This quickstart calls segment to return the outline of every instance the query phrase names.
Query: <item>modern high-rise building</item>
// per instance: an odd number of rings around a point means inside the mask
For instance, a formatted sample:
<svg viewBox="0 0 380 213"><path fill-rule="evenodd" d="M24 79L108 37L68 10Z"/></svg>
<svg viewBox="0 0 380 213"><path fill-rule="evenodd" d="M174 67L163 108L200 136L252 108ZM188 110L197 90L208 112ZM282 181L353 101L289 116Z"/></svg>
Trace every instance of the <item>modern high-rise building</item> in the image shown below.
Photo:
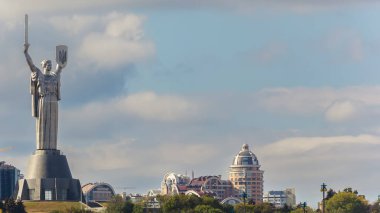
<svg viewBox="0 0 380 213"><path fill-rule="evenodd" d="M235 189L234 196L242 198L245 194L247 202L252 201L256 203L261 203L263 200L263 175L264 171L260 170L260 165L258 160L255 154L249 150L249 146L246 144L244 144L240 152L234 157L232 165L229 168L229 179L232 183Z"/></svg>
<svg viewBox="0 0 380 213"><path fill-rule="evenodd" d="M15 167L11 165L7 165L4 161L1 161L0 164L0 200L4 200L11 197L13 195L16 185L16 184L20 177L20 170L19 170Z"/></svg>

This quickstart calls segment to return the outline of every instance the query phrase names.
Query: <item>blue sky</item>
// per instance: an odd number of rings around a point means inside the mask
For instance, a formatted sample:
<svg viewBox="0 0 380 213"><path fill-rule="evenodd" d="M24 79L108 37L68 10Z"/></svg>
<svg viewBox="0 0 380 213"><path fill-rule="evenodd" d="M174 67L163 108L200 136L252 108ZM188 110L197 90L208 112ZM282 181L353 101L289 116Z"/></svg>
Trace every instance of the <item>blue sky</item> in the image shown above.
<svg viewBox="0 0 380 213"><path fill-rule="evenodd" d="M380 192L378 167L380 138L380 98L379 72L380 32L378 25L380 4L375 1L310 1L257 1L239 0L234 2L209 0L199 1L160 0L154 1L78 1L52 2L44 0L32 1L0 1L0 96L0 158L19 167L25 174L28 156L35 150L34 118L30 116L29 72L22 53L24 14L28 12L30 19L30 53L36 65L45 57L53 59L56 44L69 45L69 63L62 74L62 99L60 103L59 139L58 146L68 157L73 176L80 179L82 183L103 181L115 186L131 186L136 188L130 191L144 193L149 189L159 188L163 176L168 172L189 173L194 170L196 175L222 175L225 179L232 159L244 143L249 144L264 169L265 191L296 187L297 201L306 201L314 207L320 198L319 186L323 182L337 191L350 186L374 201Z"/></svg>

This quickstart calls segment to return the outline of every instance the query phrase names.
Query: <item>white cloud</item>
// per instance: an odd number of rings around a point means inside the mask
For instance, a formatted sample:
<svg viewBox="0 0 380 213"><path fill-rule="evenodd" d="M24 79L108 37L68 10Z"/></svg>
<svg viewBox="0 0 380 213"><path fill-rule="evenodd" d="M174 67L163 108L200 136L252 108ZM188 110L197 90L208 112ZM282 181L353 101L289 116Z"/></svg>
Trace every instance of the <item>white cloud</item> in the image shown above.
<svg viewBox="0 0 380 213"><path fill-rule="evenodd" d="M327 108L327 110L325 114L326 119L330 121L335 122L345 121L353 118L359 113L357 104L347 100L343 101L337 101Z"/></svg>
<svg viewBox="0 0 380 213"><path fill-rule="evenodd" d="M348 87L337 89L327 87L323 88L277 88L265 89L261 91L254 96L254 99L263 110L280 113L289 113L295 115L314 115L319 114L324 115L328 121L346 121L350 119L358 118L360 116L378 115L378 110L380 107L380 100L377 98L380 91L380 87L376 86L370 87L359 86L357 87Z"/></svg>
<svg viewBox="0 0 380 213"><path fill-rule="evenodd" d="M129 64L135 62L139 62L144 61L154 55L155 51L154 43L144 38L143 28L142 30L143 17L130 14L126 15L112 13L102 19L105 21L103 32L93 32L85 35L79 49L79 57L87 61L88 63L97 65L101 68L108 67L116 67Z"/></svg>
<svg viewBox="0 0 380 213"><path fill-rule="evenodd" d="M163 96L159 96L152 92L143 92L145 93L134 94L120 101L120 105L119 106L120 110L125 109L127 113L133 115L146 119L150 120L173 121L185 118L189 118L197 113L197 105L183 98L174 96L167 95Z"/></svg>
<svg viewBox="0 0 380 213"><path fill-rule="evenodd" d="M323 182L327 183L329 188L337 190L341 190L347 187L352 187L356 189L361 193L365 194L367 198L372 201L377 199L377 194L372 192L373 187L377 182L380 177L376 170L372 170L380 159L378 153L380 150L380 137L376 135L348 135L321 137L298 137L286 138L258 148L254 151L258 156L263 168L265 172L264 178L266 183L270 188L265 190L289 187L295 187L297 192L297 196L307 200L313 197L313 202L317 202L319 195L318 186ZM366 181L360 181L366 176Z"/></svg>
<svg viewBox="0 0 380 213"><path fill-rule="evenodd" d="M55 16L49 19L50 22L56 30L74 36L76 36L82 32L88 31L90 27L92 27L97 24L96 23L100 22L100 20L97 16L81 15L74 15L70 17L66 16Z"/></svg>
<svg viewBox="0 0 380 213"><path fill-rule="evenodd" d="M93 102L85 105L78 109L69 110L65 112L65 116L68 116L68 120L79 116L83 117L84 116L90 120L94 120L93 115L98 115L97 120L121 118L129 117L133 117L146 120L168 122L173 122L190 119L197 114L199 109L196 103L179 96L167 95L158 95L153 92L141 92L143 93L138 93L127 96L123 96L112 99L105 102Z"/></svg>
<svg viewBox="0 0 380 213"><path fill-rule="evenodd" d="M141 141L125 138L106 141L98 141L84 148L85 149L69 146L65 147L65 152L70 156L70 160L77 163L73 166L76 173L80 173L92 171L95 172L104 172L104 170L128 170L133 172L130 176L158 176L168 171L202 164L217 155L217 151L207 144L193 143L186 144L173 142L164 142L160 144L149 144L149 146L143 146ZM206 151L208 155L200 154ZM107 162L105 163L98 163L100 162Z"/></svg>
<svg viewBox="0 0 380 213"><path fill-rule="evenodd" d="M261 149L261 153L265 155L270 155L280 157L278 156L291 155L295 155L307 152L311 153L310 152L319 148L323 147L325 148L329 146L348 146L351 144L375 144L380 145L380 137L372 135L360 135L356 136L345 136L323 137L303 137L287 138L270 144L265 146Z"/></svg>
<svg viewBox="0 0 380 213"><path fill-rule="evenodd" d="M136 41L137 40L141 40L143 37L144 32L143 32L142 28L143 22L145 18L134 15L128 14L129 15L124 15L116 13L113 13L109 15L105 18L110 21L109 22L106 27L105 34L109 36L117 38L118 37L122 37L128 40Z"/></svg>

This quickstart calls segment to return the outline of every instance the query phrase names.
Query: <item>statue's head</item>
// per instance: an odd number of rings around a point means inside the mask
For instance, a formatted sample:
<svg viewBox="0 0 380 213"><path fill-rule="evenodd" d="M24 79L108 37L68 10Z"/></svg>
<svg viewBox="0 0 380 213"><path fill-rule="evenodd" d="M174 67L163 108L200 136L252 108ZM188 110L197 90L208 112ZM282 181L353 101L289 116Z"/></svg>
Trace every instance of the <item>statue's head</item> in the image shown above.
<svg viewBox="0 0 380 213"><path fill-rule="evenodd" d="M52 65L51 60L46 60L46 59L41 62L42 69L43 67L44 74L49 74L50 70L51 72Z"/></svg>

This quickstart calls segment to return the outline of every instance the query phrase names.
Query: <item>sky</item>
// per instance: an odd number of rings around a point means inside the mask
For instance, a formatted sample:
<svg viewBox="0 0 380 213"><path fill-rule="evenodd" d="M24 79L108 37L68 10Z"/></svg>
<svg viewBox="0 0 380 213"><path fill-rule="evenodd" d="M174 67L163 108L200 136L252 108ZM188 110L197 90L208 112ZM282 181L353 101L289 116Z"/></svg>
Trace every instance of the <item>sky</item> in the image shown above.
<svg viewBox="0 0 380 213"><path fill-rule="evenodd" d="M226 180L231 161L245 142L256 155L264 172L264 191L296 188L297 202L306 202L315 207L321 198L320 186L323 182L338 191L350 186L371 201L375 201L380 193L379 179L380 119L380 34L380 4L376 1L318 1L198 0L188 1L172 0L46 1L0 0L0 124L0 159L14 165L25 174L28 159L35 149L35 120L31 115L31 99L29 91L29 71L23 54L24 32L24 14L29 14L29 52L37 67L44 58L55 59L55 45L65 44L69 47L68 64L61 75L61 95L59 119L58 148L67 156L73 176L84 184L90 182L108 182L119 192L130 186L126 193L145 193L150 189L158 189L164 175L169 172L200 175L221 175Z"/></svg>

